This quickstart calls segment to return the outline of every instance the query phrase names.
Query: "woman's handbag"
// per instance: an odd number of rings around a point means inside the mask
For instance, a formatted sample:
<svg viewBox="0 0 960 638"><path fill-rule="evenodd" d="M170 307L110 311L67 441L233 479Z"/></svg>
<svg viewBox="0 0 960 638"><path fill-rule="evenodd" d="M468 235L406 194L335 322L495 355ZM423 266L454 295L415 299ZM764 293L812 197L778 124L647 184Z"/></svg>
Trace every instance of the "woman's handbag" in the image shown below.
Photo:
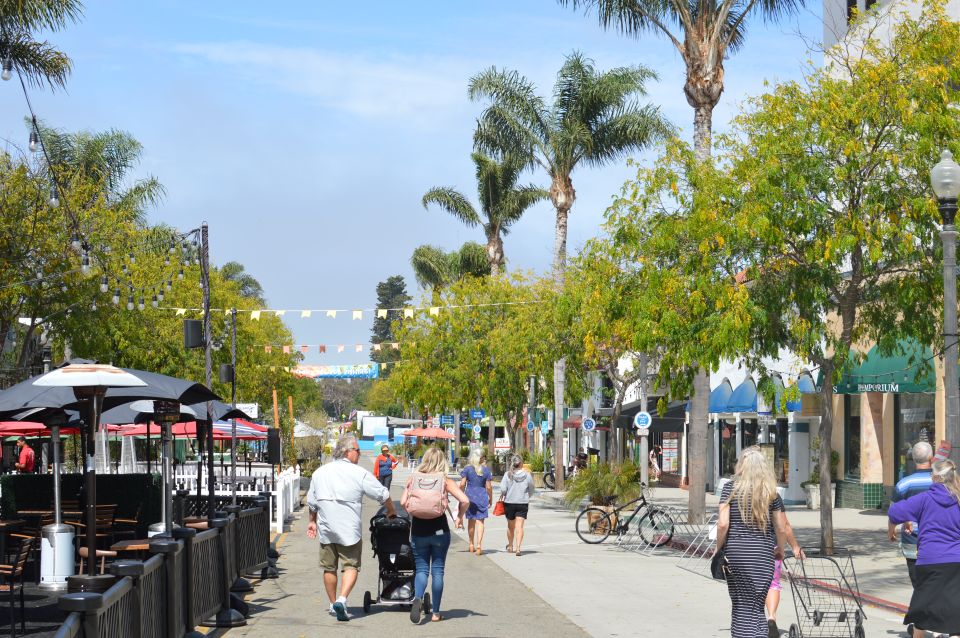
<svg viewBox="0 0 960 638"><path fill-rule="evenodd" d="M493 509L493 516L503 516L505 513L505 504L502 496L496 503Z"/></svg>
<svg viewBox="0 0 960 638"><path fill-rule="evenodd" d="M730 574L730 564L728 559L726 556L725 548L722 548L715 551L711 561L711 572L713 579L726 581Z"/></svg>

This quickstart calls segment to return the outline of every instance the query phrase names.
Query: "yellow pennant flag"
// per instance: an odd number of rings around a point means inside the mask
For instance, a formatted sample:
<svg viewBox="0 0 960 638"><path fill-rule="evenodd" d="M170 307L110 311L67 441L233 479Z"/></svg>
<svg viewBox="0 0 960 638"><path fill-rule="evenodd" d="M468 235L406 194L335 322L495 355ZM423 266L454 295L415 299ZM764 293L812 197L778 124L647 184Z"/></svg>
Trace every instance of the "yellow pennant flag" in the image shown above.
<svg viewBox="0 0 960 638"><path fill-rule="evenodd" d="M302 310L300 315L301 319L303 319L310 318L312 314L312 310Z"/></svg>
<svg viewBox="0 0 960 638"><path fill-rule="evenodd" d="M386 370L387 364L388 363L381 363L380 366L381 370Z"/></svg>
<svg viewBox="0 0 960 638"><path fill-rule="evenodd" d="M384 319L388 318L387 317L388 311L385 309L378 309L377 312L377 318Z"/></svg>
<svg viewBox="0 0 960 638"><path fill-rule="evenodd" d="M405 318L412 318L414 315L414 310L411 308L405 308L403 312L404 319Z"/></svg>
<svg viewBox="0 0 960 638"><path fill-rule="evenodd" d="M186 309L182 308L177 308L176 311L176 316L181 316L185 315Z"/></svg>
<svg viewBox="0 0 960 638"><path fill-rule="evenodd" d="M355 351L359 353L360 352L362 352L363 347L361 344L357 344L355 347Z"/></svg>
<svg viewBox="0 0 960 638"><path fill-rule="evenodd" d="M372 350L375 351L380 351L381 349L381 344L373 344L372 346Z"/></svg>
<svg viewBox="0 0 960 638"><path fill-rule="evenodd" d="M363 311L361 310L353 310L352 313L352 319L355 320L362 320L363 318Z"/></svg>
<svg viewBox="0 0 960 638"><path fill-rule="evenodd" d="M285 310L275 310L274 312L275 316L280 317L284 316L286 312Z"/></svg>
<svg viewBox="0 0 960 638"><path fill-rule="evenodd" d="M261 312L260 310L253 310L255 311L251 311L250 316L251 320L259 321L260 320Z"/></svg>
<svg viewBox="0 0 960 638"><path fill-rule="evenodd" d="M326 312L326 316L330 318L336 318L337 312L336 310L327 310Z"/></svg>
<svg viewBox="0 0 960 638"><path fill-rule="evenodd" d="M438 316L439 314L440 308L438 307L430 307L429 312L430 316Z"/></svg>
<svg viewBox="0 0 960 638"><path fill-rule="evenodd" d="M390 344L391 346L394 350L398 350L400 348L400 344L396 342L394 342Z"/></svg>

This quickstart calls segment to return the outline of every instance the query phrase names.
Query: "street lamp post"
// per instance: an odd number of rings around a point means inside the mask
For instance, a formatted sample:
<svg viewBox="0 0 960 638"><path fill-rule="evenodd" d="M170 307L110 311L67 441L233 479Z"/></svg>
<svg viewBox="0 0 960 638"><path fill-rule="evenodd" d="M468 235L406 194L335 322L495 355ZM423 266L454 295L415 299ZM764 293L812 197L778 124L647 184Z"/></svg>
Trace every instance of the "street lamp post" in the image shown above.
<svg viewBox="0 0 960 638"><path fill-rule="evenodd" d="M958 382L958 338L956 264L956 247L957 231L955 225L957 209L957 200L960 195L960 166L954 160L950 151L943 150L940 161L931 169L931 184L938 200L938 206L943 223L940 235L943 245L944 317L944 381L946 414L945 425L946 439L952 444L951 457L956 463L960 458L960 386Z"/></svg>

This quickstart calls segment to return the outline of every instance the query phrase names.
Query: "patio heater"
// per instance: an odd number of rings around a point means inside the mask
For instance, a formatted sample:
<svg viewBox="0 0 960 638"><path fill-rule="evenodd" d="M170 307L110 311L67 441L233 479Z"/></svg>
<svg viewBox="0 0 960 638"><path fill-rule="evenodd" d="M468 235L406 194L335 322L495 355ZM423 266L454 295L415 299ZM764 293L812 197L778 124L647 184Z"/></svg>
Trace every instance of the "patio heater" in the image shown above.
<svg viewBox="0 0 960 638"><path fill-rule="evenodd" d="M43 527L41 531L41 560L39 589L46 591L62 591L67 589L67 577L72 576L74 569L74 527L62 522L61 501L61 491L60 428L66 421L66 414L54 415L47 425L51 429L53 472L54 523Z"/></svg>
<svg viewBox="0 0 960 638"><path fill-rule="evenodd" d="M173 501L172 503L173 487L172 459L173 455L172 444L172 425L181 418L181 406L178 401L160 400L155 400L151 402L135 402L132 407L139 409L138 403L147 403L155 421L161 425L161 478L162 482L161 523L150 525L150 536L161 535L172 537Z"/></svg>

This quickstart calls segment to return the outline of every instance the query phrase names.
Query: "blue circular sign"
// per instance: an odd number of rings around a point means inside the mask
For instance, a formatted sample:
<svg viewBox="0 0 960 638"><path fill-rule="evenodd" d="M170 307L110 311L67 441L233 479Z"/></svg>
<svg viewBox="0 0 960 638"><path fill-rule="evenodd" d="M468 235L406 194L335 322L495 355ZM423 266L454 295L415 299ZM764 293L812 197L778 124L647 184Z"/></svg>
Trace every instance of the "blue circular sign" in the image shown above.
<svg viewBox="0 0 960 638"><path fill-rule="evenodd" d="M652 417L649 412L643 411L637 413L634 419L634 425L638 428L649 428L652 423Z"/></svg>
<svg viewBox="0 0 960 638"><path fill-rule="evenodd" d="M480 425L474 425L473 428L473 432L476 434L480 434L482 429Z"/></svg>
<svg viewBox="0 0 960 638"><path fill-rule="evenodd" d="M585 418L582 423L582 428L586 431L591 431L595 429L596 423L594 419L590 418Z"/></svg>
<svg viewBox="0 0 960 638"><path fill-rule="evenodd" d="M535 424L532 420L528 420L526 424L526 427L529 432L533 432L535 428Z"/></svg>

